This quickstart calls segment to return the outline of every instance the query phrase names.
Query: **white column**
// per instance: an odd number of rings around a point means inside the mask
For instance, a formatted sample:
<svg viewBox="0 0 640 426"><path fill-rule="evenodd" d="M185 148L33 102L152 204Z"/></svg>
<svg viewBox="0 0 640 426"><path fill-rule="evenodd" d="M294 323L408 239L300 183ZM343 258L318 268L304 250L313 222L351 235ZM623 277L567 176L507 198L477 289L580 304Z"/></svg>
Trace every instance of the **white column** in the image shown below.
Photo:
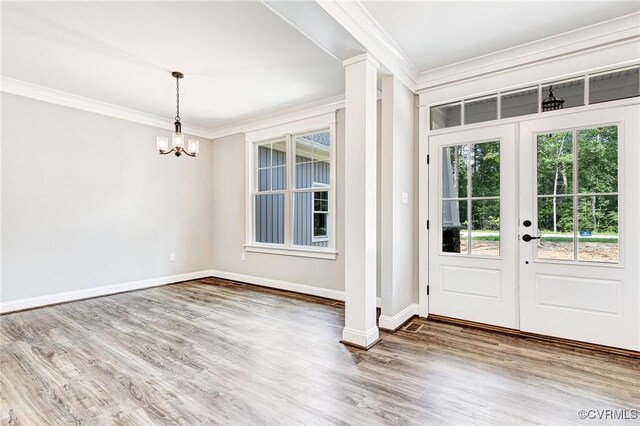
<svg viewBox="0 0 640 426"><path fill-rule="evenodd" d="M382 78L381 168L381 230L380 240L381 254L381 315L379 321L380 329L395 330L418 312L417 259L417 234L415 229L415 220L417 213L417 196L415 171L417 167L416 144L416 102L414 94L395 77L391 75Z"/></svg>
<svg viewBox="0 0 640 426"><path fill-rule="evenodd" d="M341 342L363 348L369 348L379 340L379 331L376 324L376 251L377 247L376 234L376 191L377 169L376 143L377 73L378 63L367 53L344 61L345 71L345 179L345 250L345 324Z"/></svg>

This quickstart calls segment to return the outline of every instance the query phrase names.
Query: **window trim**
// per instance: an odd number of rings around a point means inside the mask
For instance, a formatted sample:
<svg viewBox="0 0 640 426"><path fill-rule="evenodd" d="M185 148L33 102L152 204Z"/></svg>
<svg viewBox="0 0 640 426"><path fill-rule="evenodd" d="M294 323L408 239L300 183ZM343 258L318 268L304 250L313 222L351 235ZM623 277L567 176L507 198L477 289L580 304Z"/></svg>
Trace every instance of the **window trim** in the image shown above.
<svg viewBox="0 0 640 426"><path fill-rule="evenodd" d="M336 139L335 112L255 131L245 134L246 185L245 212L245 251L254 252L335 260L337 256L336 245ZM327 235L324 240L329 242L327 247L302 246L293 244L293 199L295 193L300 192L317 191L319 190L328 191L329 208L328 212ZM295 179L295 154L294 137L297 136L327 130L331 139L329 155L330 173L330 186L316 186L299 189L294 187ZM255 241L255 199L257 193L263 195L272 193L285 193L285 227L284 244L259 243ZM257 191L257 154L259 145L286 140L287 148L287 181L285 190L271 191Z"/></svg>

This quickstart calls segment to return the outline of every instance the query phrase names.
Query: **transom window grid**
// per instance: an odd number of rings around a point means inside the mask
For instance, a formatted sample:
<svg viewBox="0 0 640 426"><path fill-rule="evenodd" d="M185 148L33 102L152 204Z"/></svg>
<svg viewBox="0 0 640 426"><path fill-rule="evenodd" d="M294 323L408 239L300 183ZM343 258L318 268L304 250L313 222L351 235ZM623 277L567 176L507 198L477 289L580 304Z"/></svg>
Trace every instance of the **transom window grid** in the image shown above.
<svg viewBox="0 0 640 426"><path fill-rule="evenodd" d="M455 100L436 105L430 106L430 129L434 130L508 118L538 113L543 113L541 105L543 100L548 96L549 87L553 88L555 96L567 100L563 109L640 96L640 65L632 65L627 67L589 73L584 75L556 81L542 81L536 84L500 91L494 93ZM607 96L595 87L608 79L624 77L626 75L632 82L632 87L626 87L621 90L614 90ZM532 100L537 97L536 103L530 106L521 105L521 111L515 113L509 110L513 103L517 104L513 97L525 97ZM492 104L493 108L485 111L481 114L468 113L467 109L476 107L479 103ZM441 123L437 124L433 119L437 116L443 117ZM503 108L506 99L508 104Z"/></svg>

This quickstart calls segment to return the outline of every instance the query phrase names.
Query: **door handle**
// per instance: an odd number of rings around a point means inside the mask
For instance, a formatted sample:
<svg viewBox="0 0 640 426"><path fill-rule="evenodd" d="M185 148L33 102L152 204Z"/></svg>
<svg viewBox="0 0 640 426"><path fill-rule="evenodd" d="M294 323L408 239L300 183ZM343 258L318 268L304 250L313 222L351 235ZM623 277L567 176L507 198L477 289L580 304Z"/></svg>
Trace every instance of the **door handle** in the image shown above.
<svg viewBox="0 0 640 426"><path fill-rule="evenodd" d="M526 242L530 242L530 241L535 239L539 239L542 237L532 237L532 236L528 234L524 234L522 237L522 240Z"/></svg>

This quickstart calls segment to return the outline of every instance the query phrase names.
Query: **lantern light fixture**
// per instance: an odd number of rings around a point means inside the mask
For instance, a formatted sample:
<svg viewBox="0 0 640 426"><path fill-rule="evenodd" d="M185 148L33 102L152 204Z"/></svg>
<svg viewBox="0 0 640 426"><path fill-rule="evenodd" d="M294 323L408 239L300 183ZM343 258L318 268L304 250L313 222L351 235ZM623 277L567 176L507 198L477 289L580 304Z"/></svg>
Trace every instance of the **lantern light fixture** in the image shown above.
<svg viewBox="0 0 640 426"><path fill-rule="evenodd" d="M541 107L543 112L557 110L562 109L565 101L561 98L557 98L553 95L552 86L549 86L549 96L542 102Z"/></svg>
<svg viewBox="0 0 640 426"><path fill-rule="evenodd" d="M169 149L169 139L165 136L157 136L157 149L161 155L173 153L178 157L182 155L183 153L189 156L194 157L199 153L199 140L193 139L189 139L185 147L185 136L181 130L181 120L179 112L179 81L185 76L180 72L175 71L171 74L176 80L176 113L174 125L174 131L171 138L171 149Z"/></svg>

